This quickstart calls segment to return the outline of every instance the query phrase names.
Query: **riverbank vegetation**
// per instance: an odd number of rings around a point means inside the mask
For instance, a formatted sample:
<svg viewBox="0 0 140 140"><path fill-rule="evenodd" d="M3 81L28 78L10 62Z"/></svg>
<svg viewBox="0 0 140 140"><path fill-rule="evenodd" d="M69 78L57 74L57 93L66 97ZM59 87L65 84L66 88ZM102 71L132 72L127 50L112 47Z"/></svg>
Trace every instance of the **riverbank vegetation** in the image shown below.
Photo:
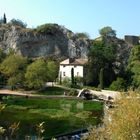
<svg viewBox="0 0 140 140"><path fill-rule="evenodd" d="M122 95L122 97L118 100L116 102L114 108L107 110L106 110L104 118L104 124L98 127L94 127L90 132L90 134L88 138L88 140L139 140L140 138L140 95L133 92L129 92L128 95Z"/></svg>

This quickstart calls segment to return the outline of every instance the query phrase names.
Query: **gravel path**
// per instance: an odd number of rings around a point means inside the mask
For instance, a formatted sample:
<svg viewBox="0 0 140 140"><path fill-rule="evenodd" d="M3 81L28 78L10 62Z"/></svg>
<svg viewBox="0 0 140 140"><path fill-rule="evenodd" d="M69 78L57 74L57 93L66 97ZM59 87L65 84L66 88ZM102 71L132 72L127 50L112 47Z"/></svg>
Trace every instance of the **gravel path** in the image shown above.
<svg viewBox="0 0 140 140"><path fill-rule="evenodd" d="M25 90L24 93L16 91L6 90L0 90L0 95L10 95L17 96L21 96L29 98L40 98L44 99L45 97L45 99L50 98L56 99L54 98L58 99L56 98L60 98L63 99L61 98L72 99L80 99L82 98L72 96L60 95L39 95L35 94L25 93Z"/></svg>

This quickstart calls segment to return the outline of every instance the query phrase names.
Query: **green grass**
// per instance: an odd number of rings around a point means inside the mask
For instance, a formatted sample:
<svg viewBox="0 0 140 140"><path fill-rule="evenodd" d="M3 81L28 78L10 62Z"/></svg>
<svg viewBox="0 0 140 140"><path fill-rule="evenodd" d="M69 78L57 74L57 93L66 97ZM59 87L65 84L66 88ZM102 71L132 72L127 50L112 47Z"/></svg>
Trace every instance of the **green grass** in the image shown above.
<svg viewBox="0 0 140 140"><path fill-rule="evenodd" d="M0 126L5 126L5 127L11 124L11 123L20 121L20 133L21 137L26 134L31 135L35 134L35 125L40 122L45 122L45 137L54 136L58 134L69 132L76 130L76 129L88 127L90 125L94 125L99 124L103 107L102 103L97 102L78 100L55 99L29 99L23 98L17 97L19 98L9 99L4 101L5 104L7 104L6 108L0 114ZM93 112L96 112L94 115Z"/></svg>

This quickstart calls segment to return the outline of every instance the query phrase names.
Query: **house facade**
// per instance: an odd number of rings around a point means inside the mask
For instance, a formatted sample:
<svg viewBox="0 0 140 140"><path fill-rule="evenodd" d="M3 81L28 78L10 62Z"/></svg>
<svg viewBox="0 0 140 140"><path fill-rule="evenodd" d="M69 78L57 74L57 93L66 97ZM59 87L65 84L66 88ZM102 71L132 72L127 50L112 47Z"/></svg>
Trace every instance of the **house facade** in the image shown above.
<svg viewBox="0 0 140 140"><path fill-rule="evenodd" d="M74 76L76 77L76 76L80 77L84 77L85 71L84 72L85 68L85 64L87 63L87 59L79 59L69 58L65 60L61 62L60 61L59 74L61 76L62 80L66 77L71 78L71 71L73 68L74 72Z"/></svg>

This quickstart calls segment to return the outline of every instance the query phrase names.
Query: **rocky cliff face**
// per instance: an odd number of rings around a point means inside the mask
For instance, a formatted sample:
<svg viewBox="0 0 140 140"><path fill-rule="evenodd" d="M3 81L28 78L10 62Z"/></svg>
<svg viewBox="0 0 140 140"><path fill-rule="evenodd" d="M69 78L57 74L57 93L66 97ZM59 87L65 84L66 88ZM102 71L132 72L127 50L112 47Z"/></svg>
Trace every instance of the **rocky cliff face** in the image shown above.
<svg viewBox="0 0 140 140"><path fill-rule="evenodd" d="M56 24L52 24L48 31L42 34L42 32L38 32L37 29L31 29L25 28L18 26L14 26L10 24L4 24L0 25L0 48L4 48L6 51L10 48L14 49L16 52L24 56L30 57L31 58L44 57L48 57L52 56L58 58L66 58L70 57L83 58L87 58L87 56L89 49L91 45L90 40L86 38L82 38L78 37L72 32L64 27ZM130 52L133 45L131 42L126 41L115 38L109 38L107 41L108 44L112 43L117 45L117 57L114 66L116 69L116 73L117 71L117 67L121 67L123 68L127 63Z"/></svg>
<svg viewBox="0 0 140 140"><path fill-rule="evenodd" d="M0 47L5 48L3 49L8 50L10 48L14 49L16 52L24 56L31 57L29 58L44 57L54 56L57 57L72 57L83 58L87 58L87 54L90 46L90 42L88 39L84 38L77 38L74 33L64 27L60 26L56 24L54 26L55 30L56 31L51 33L51 32L44 34L38 33L35 28L35 30L31 29L22 28L18 26L14 26L9 24L4 24L0 26Z"/></svg>
<svg viewBox="0 0 140 140"><path fill-rule="evenodd" d="M110 44L114 44L116 47L116 57L115 61L113 65L114 65L114 70L116 74L122 72L126 67L127 66L129 57L131 50L136 44L130 43L124 40L116 38L117 37L112 37L114 38L110 38L106 39L106 43L109 45Z"/></svg>

